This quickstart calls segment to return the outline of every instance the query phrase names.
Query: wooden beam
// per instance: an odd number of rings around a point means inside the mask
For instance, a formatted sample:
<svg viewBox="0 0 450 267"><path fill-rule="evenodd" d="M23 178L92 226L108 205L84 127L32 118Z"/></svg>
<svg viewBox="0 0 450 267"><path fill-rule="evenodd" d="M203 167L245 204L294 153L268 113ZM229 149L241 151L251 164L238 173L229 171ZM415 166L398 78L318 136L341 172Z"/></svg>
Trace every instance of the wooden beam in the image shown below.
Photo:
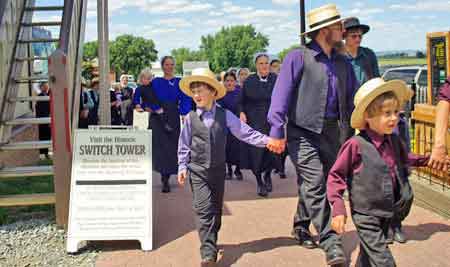
<svg viewBox="0 0 450 267"><path fill-rule="evenodd" d="M31 194L25 195L21 194L17 195L6 195L0 196L0 207L24 206L54 204L56 199L55 198L55 194L51 193L47 194Z"/></svg>

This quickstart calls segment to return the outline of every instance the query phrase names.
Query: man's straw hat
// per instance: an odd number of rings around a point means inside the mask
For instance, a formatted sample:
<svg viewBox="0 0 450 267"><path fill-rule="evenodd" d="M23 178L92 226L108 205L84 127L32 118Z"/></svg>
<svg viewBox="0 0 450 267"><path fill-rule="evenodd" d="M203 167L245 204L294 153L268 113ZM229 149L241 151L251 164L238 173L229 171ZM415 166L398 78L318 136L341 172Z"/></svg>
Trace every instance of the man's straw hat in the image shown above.
<svg viewBox="0 0 450 267"><path fill-rule="evenodd" d="M209 85L217 91L216 100L217 100L225 96L226 90L224 86L218 80L217 82L216 76L210 69L206 68L197 68L192 71L192 75L183 78L180 82L180 87L183 93L193 98L193 94L190 88L190 84L194 82L203 82Z"/></svg>
<svg viewBox="0 0 450 267"><path fill-rule="evenodd" d="M357 92L354 98L354 102L355 108L352 114L351 119L351 127L357 129L361 129L365 127L364 113L369 105L375 98L384 93L391 91L396 95L400 102L400 106L403 106L414 94L412 90L408 88L405 82L401 80L393 80L386 82L381 78L375 78L368 81L361 86Z"/></svg>
<svg viewBox="0 0 450 267"><path fill-rule="evenodd" d="M343 19L340 14L335 4L328 4L318 8L310 10L307 14L307 19L309 30L302 34L307 34L316 31L320 29L342 21Z"/></svg>

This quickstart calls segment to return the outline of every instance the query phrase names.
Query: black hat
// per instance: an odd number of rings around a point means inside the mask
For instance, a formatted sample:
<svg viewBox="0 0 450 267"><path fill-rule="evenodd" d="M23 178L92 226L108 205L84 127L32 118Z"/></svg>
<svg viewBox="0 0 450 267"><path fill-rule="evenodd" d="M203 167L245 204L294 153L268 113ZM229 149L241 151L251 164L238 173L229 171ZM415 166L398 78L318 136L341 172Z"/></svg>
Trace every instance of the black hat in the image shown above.
<svg viewBox="0 0 450 267"><path fill-rule="evenodd" d="M360 24L359 19L355 17L353 17L345 19L344 23L344 27L346 31L350 29L357 28L361 29L364 35L366 33L370 30L370 28L369 26L364 24Z"/></svg>

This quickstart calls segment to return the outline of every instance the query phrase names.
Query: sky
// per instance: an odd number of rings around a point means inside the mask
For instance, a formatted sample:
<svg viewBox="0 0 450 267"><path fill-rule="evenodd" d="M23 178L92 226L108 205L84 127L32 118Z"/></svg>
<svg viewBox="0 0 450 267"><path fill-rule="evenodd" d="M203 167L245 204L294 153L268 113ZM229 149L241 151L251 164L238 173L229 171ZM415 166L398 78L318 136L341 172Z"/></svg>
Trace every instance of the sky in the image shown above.
<svg viewBox="0 0 450 267"><path fill-rule="evenodd" d="M151 39L155 42L159 57L169 54L172 49L183 47L197 50L200 44L201 35L213 34L225 26L251 24L260 32L270 38L268 52L274 54L294 44L299 43L300 23L299 0L227 0L223 1L215 0L109 0L109 32L110 40L121 34L131 34ZM363 37L363 46L369 47L378 52L404 49L426 50L426 33L436 31L450 31L450 0L429 0L425 1L411 0L378 0L350 1L336 0L332 3L328 0L305 0L306 12L325 4L334 3L344 17L355 16L359 18L361 23L369 25L372 29ZM97 40L97 11L96 6L97 0L88 0L88 8L85 41ZM37 5L56 4L63 0L37 0ZM57 14L42 14L36 16L36 20L46 20L50 17L57 18Z"/></svg>

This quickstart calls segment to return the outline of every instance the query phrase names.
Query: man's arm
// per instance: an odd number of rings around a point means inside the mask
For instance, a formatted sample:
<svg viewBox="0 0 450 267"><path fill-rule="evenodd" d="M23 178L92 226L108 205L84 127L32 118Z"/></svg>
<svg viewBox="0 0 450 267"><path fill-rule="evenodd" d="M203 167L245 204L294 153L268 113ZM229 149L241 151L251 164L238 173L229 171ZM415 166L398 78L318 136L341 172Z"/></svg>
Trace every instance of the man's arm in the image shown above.
<svg viewBox="0 0 450 267"><path fill-rule="evenodd" d="M288 111L290 100L293 90L298 89L293 87L295 87L301 73L303 66L303 55L301 50L297 49L290 52L285 58L282 64L281 69L275 84L272 94L271 103L268 115L268 121L271 126L270 136L277 139L284 139L284 125L286 121L286 116Z"/></svg>

